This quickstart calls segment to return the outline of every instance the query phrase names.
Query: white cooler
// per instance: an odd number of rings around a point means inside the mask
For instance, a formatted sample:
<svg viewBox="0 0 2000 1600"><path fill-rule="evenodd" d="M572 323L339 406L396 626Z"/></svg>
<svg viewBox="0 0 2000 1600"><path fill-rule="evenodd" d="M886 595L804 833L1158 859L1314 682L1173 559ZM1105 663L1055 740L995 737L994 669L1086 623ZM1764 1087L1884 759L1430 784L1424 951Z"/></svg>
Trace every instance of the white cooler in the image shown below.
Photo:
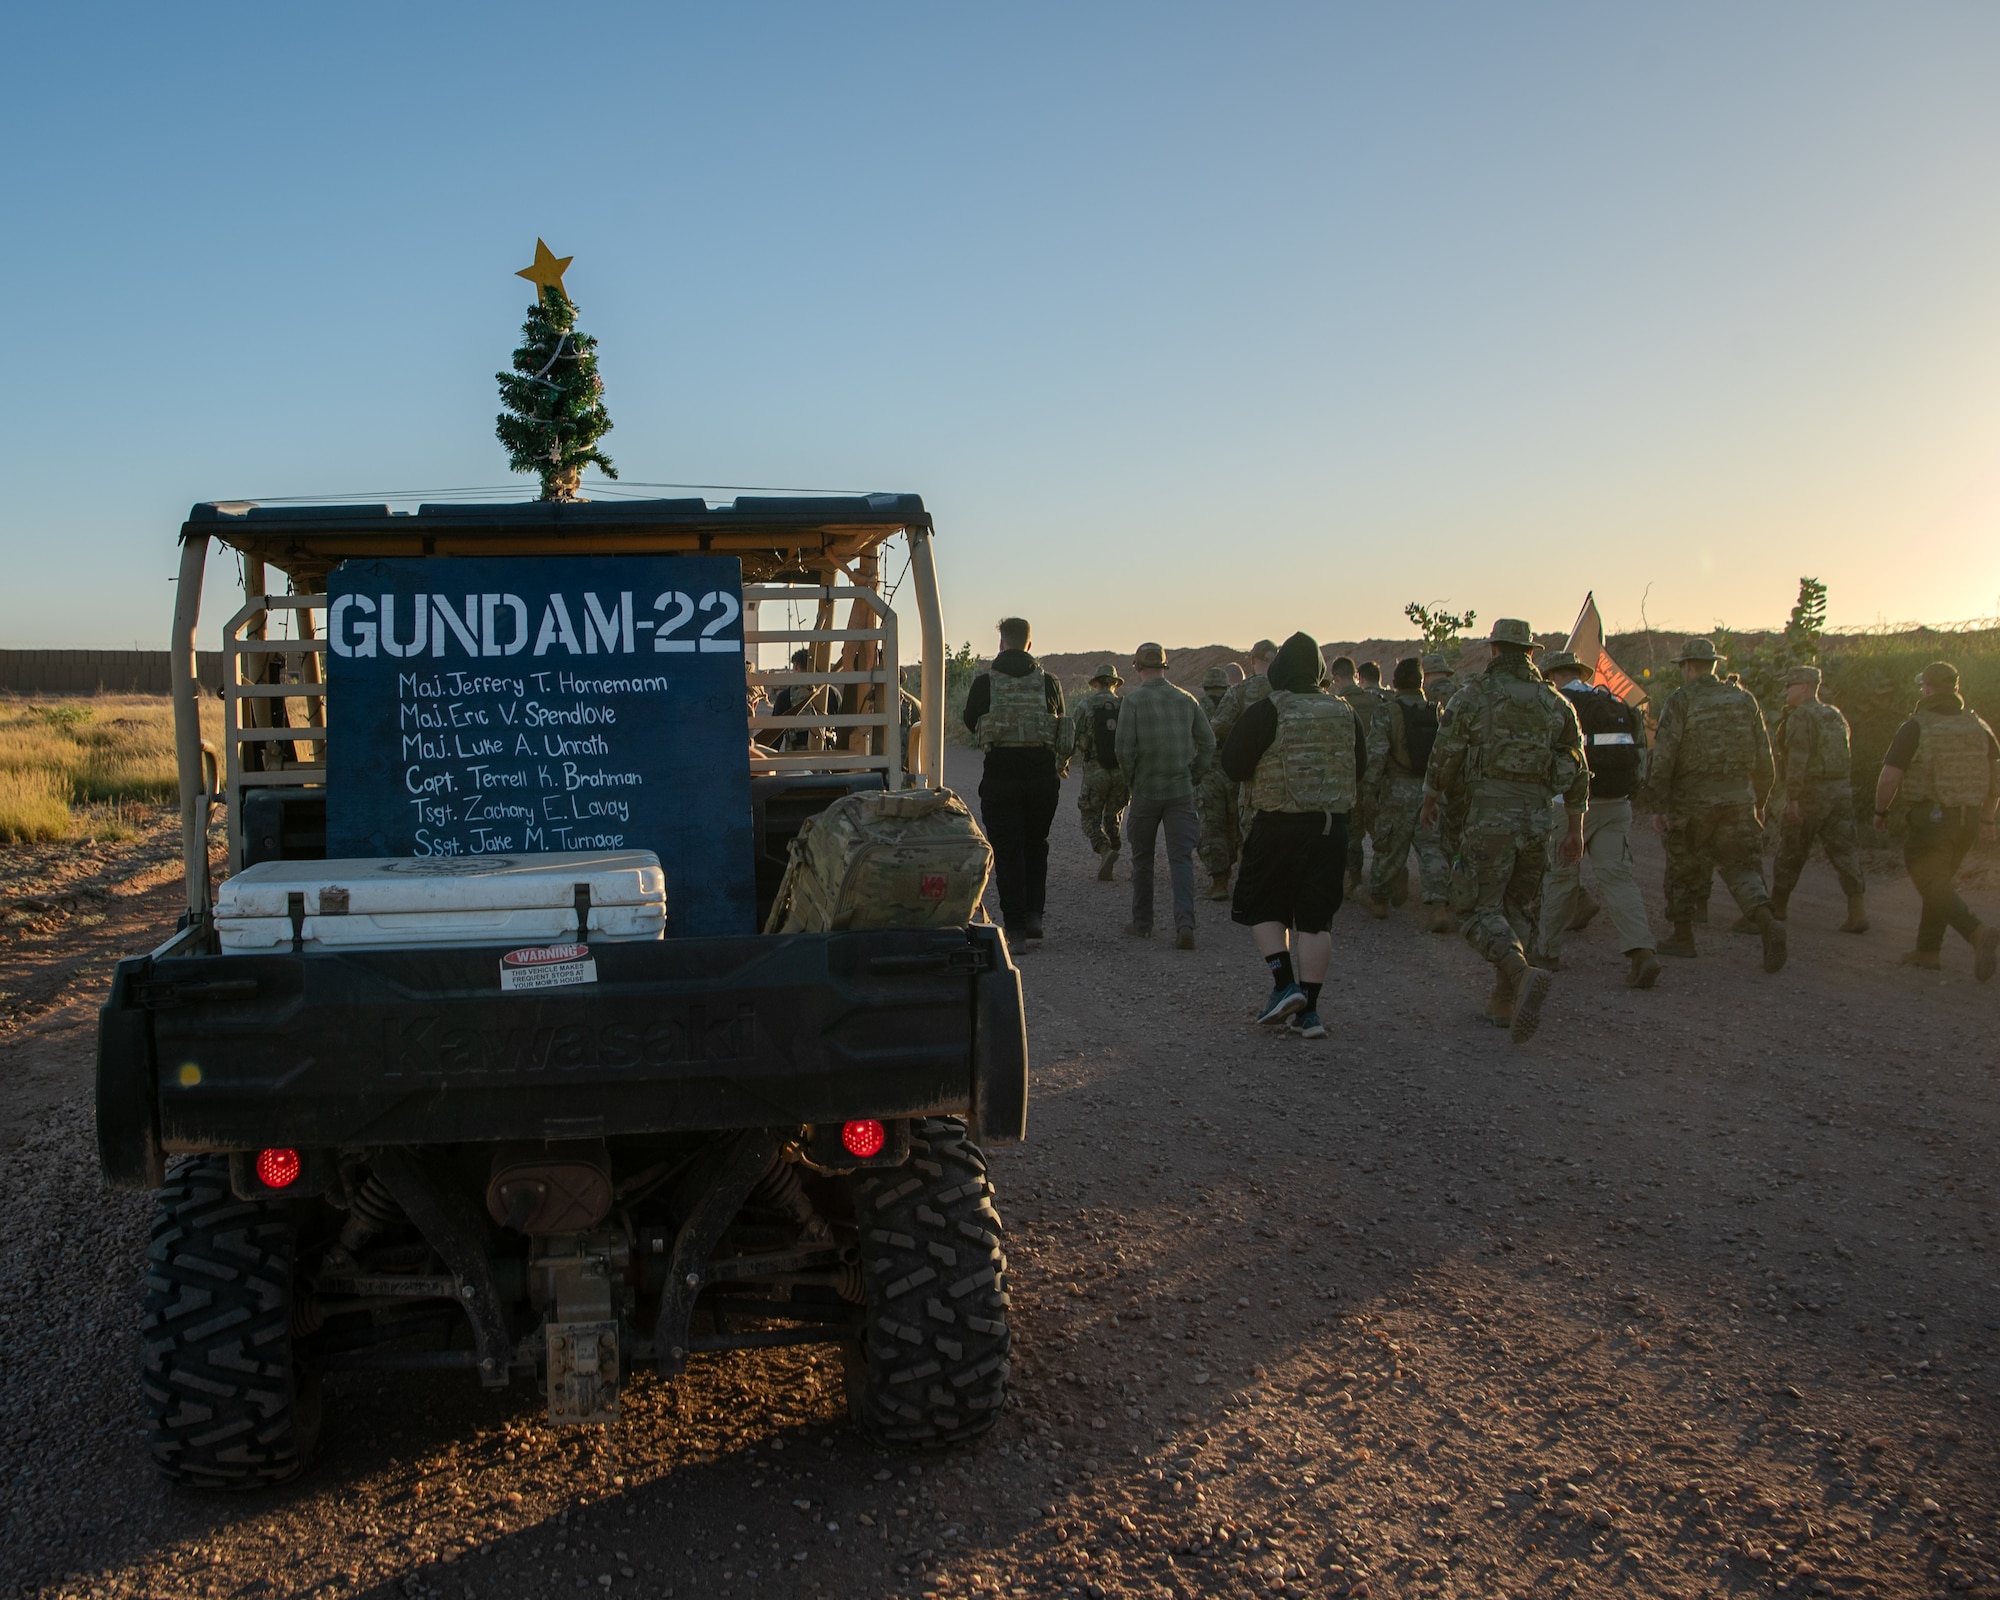
<svg viewBox="0 0 2000 1600"><path fill-rule="evenodd" d="M222 883L216 897L216 923L224 952L247 952L289 948L298 934L307 948L333 949L544 944L578 938L578 905L587 889L588 938L601 943L662 939L665 919L665 875L656 855L648 851L527 853L470 857L263 861ZM293 896L300 896L296 931Z"/></svg>

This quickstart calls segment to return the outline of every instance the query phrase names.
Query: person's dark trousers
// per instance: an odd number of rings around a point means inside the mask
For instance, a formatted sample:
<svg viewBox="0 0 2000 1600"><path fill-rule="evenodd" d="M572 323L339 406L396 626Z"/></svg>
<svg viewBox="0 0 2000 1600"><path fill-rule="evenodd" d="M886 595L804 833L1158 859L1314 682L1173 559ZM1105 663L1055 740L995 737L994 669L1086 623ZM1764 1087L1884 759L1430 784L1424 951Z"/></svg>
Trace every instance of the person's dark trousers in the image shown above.
<svg viewBox="0 0 2000 1600"><path fill-rule="evenodd" d="M1131 855L1132 891L1132 923L1143 928L1152 927L1154 904L1154 858L1157 835L1164 831L1176 931L1195 927L1195 889L1194 854L1200 835L1199 814L1192 794L1165 799L1133 799L1127 813L1127 837Z"/></svg>
<svg viewBox="0 0 2000 1600"><path fill-rule="evenodd" d="M993 759L997 756L1014 757L1016 751L990 753L979 789L982 824L993 850L995 883L1004 924L1018 931L1028 917L1040 917L1045 910L1049 852L1048 835L1059 805L1060 781L1044 751L1020 752L1045 757L1039 765Z"/></svg>
<svg viewBox="0 0 2000 1600"><path fill-rule="evenodd" d="M1906 864L1913 884L1923 898L1916 944L1917 951L1936 952L1942 949L1946 927L1954 928L1970 942L1980 922L1956 890L1955 875L1979 833L1980 813L1977 807L1939 807L1924 804L1913 809L1908 820L1905 848Z"/></svg>

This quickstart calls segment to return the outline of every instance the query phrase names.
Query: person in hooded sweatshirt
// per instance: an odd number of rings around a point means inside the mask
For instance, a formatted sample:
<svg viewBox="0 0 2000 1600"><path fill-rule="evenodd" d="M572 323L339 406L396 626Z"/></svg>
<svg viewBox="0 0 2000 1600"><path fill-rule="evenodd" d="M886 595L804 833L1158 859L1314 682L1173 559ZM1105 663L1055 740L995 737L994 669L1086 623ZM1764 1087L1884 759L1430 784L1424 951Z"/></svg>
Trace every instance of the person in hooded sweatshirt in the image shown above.
<svg viewBox="0 0 2000 1600"><path fill-rule="evenodd" d="M1218 757L1225 774L1246 787L1241 808L1249 816L1232 901L1232 921L1249 926L1272 979L1272 988L1257 1017L1259 1025L1284 1025L1308 1040L1327 1036L1316 1006L1331 961L1331 919L1342 903L1350 821L1367 758L1365 731L1345 700L1327 693L1325 668L1317 641L1297 632L1284 642L1268 671L1271 692L1236 720Z"/></svg>
<svg viewBox="0 0 2000 1600"><path fill-rule="evenodd" d="M1010 616L997 623L1000 647L989 670L975 677L967 696L963 720L986 757L979 792L982 823L994 853L994 878L1004 925L1013 939L1043 938L1050 828L1059 805L1060 785L1074 739L1059 680L1043 670L1029 651L1032 630L1025 619Z"/></svg>

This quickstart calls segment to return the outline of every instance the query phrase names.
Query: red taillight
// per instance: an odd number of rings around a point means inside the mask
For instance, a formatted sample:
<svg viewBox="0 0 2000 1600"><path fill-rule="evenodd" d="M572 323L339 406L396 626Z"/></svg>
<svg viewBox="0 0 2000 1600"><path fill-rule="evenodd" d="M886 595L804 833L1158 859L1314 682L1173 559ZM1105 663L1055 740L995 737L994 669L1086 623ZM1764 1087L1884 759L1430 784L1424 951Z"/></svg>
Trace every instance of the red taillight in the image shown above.
<svg viewBox="0 0 2000 1600"><path fill-rule="evenodd" d="M256 1162L256 1171L260 1183L268 1189L281 1189L289 1186L300 1177L302 1165L298 1150L289 1148L268 1148L259 1152Z"/></svg>
<svg viewBox="0 0 2000 1600"><path fill-rule="evenodd" d="M856 1158L869 1159L880 1153L886 1144L886 1129L881 1121L870 1119L844 1122L842 1130L842 1143L846 1150Z"/></svg>

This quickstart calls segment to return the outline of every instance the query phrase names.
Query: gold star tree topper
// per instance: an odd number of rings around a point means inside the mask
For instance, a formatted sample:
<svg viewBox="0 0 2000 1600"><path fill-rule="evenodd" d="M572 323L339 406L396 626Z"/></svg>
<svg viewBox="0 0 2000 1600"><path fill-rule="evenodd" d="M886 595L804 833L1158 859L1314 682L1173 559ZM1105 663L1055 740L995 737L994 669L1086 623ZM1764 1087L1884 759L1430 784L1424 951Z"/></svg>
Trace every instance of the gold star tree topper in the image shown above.
<svg viewBox="0 0 2000 1600"><path fill-rule="evenodd" d="M516 275L537 284L538 302L545 303L547 291L552 288L567 300L563 276L574 256L556 257L538 236L536 243L534 261L530 267L518 270Z"/></svg>

